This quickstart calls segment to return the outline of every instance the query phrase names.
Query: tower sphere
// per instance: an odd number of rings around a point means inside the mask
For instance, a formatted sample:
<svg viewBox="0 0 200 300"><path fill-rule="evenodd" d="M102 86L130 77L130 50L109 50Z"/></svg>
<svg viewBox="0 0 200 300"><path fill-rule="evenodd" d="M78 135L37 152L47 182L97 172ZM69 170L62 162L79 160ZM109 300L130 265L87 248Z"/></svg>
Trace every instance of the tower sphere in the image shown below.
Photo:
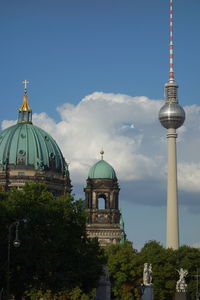
<svg viewBox="0 0 200 300"><path fill-rule="evenodd" d="M172 102L172 103L166 101L166 102L160 110L159 113L159 120L162 126L166 128L167 129L171 128L176 129L180 127L184 123L185 117L185 112L183 108L176 102Z"/></svg>
<svg viewBox="0 0 200 300"><path fill-rule="evenodd" d="M180 127L184 123L185 117L185 112L183 108L179 105L178 100L178 85L174 79L174 73L173 50L174 46L173 41L173 0L169 0L170 4L170 24L169 29L170 29L169 60L169 81L165 85L165 95L166 99L165 103L162 107L159 112L159 120L162 126L167 129L168 159L167 178L168 176L167 183L167 235L166 244L167 248L179 249L179 234L178 197L177 174L177 165L176 142L177 135L175 130Z"/></svg>
<svg viewBox="0 0 200 300"><path fill-rule="evenodd" d="M178 100L178 85L175 81L170 79L165 85L165 89L166 99L165 103L161 108L159 112L159 120L161 124L161 125L167 129L176 129L180 127L184 122L185 118L185 113L183 108L179 105Z"/></svg>

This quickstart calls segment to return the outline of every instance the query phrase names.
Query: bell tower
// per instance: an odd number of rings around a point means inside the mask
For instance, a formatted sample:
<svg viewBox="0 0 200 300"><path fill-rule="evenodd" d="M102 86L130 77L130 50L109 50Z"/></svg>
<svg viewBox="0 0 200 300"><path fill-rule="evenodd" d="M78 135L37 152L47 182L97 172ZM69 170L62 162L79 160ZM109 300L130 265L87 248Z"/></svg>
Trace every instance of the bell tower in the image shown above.
<svg viewBox="0 0 200 300"><path fill-rule="evenodd" d="M87 185L84 189L86 202L86 209L88 213L88 218L86 227L88 236L92 238L97 237L101 246L106 246L115 243L120 243L123 235L124 235L124 230L120 225L121 214L119 210L119 193L120 189L118 185L118 182L115 171L110 164L107 163L103 158L104 151L101 151L101 160L96 163L90 168L87 181Z"/></svg>

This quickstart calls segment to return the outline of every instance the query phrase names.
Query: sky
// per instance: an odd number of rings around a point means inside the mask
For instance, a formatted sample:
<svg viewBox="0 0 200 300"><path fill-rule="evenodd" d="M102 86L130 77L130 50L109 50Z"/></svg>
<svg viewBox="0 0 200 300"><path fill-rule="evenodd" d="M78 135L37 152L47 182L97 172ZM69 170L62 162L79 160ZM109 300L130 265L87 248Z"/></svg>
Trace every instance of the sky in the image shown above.
<svg viewBox="0 0 200 300"><path fill-rule="evenodd" d="M1 105L0 114L1 130L16 122L18 109L22 100L24 78L30 82L28 87L29 103L33 111L33 122L51 134L59 145L69 165L74 195L84 198L83 190L89 169L100 157L99 151L103 148L105 152L104 159L112 165L116 171L120 187L120 208L124 218L127 236L138 250L149 240L156 240L165 245L166 212L167 156L166 131L159 123L158 113L164 99L164 84L168 81L169 67L169 0L37 0L1 0L0 19L0 89ZM200 74L200 40L199 36L200 20L200 0L174 0L174 52L175 78L179 86L179 100L186 112L186 122L178 131L177 145L180 225L180 243L195 246L200 245L200 161L199 157L200 141L200 100L199 96Z"/></svg>

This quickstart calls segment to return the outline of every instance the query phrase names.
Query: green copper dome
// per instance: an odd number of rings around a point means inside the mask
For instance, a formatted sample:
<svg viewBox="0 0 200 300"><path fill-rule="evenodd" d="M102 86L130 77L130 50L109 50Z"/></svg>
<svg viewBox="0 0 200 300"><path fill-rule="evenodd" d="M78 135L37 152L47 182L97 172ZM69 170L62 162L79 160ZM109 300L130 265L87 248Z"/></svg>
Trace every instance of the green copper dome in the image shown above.
<svg viewBox="0 0 200 300"><path fill-rule="evenodd" d="M8 167L12 169L20 169L20 168L49 171L53 171L64 175L68 173L67 165L59 148L57 144L54 140L50 135L40 128L32 124L32 112L28 104L28 96L26 88L25 91L22 105L19 110L18 123L4 130L0 134L0 169L5 171Z"/></svg>
<svg viewBox="0 0 200 300"><path fill-rule="evenodd" d="M61 173L65 173L65 161L60 150L58 146L52 137L39 127L35 126L31 123L19 123L4 130L0 134L0 168L4 169L6 165L10 166L14 165L31 167L36 170L46 170L51 169Z"/></svg>
<svg viewBox="0 0 200 300"><path fill-rule="evenodd" d="M116 174L115 171L112 166L105 161L105 160L102 159L96 163L91 167L89 171L88 178L94 179L101 178L108 179L112 179L116 178Z"/></svg>

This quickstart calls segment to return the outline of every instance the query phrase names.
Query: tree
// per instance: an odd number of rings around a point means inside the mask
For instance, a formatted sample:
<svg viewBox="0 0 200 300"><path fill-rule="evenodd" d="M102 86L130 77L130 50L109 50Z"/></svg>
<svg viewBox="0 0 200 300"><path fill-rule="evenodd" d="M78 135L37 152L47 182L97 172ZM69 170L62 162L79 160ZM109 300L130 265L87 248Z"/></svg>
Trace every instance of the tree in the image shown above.
<svg viewBox="0 0 200 300"><path fill-rule="evenodd" d="M142 263L148 262L153 264L153 280L155 299L164 300L173 299L174 294L176 289L176 283L179 278L177 270L183 268L188 270L188 276L186 277L186 281L188 285L188 292L190 295L191 299L196 299L195 294L195 283L193 275L195 275L198 268L200 268L200 250L187 246L181 246L178 250L168 249L163 248L160 244L155 241L150 241L144 245L139 254Z"/></svg>
<svg viewBox="0 0 200 300"><path fill-rule="evenodd" d="M20 225L20 231L21 247L15 250L12 246L10 264L11 273L10 280L11 292L19 299L26 293L31 290L41 291L44 292L50 290L52 294L66 293L78 288L86 293L92 290L96 285L101 272L103 261L103 253L96 240L88 240L86 236L85 223L86 225L86 216L81 200L75 201L73 197L68 195L55 199L52 194L47 191L47 187L42 184L28 184L20 191L14 190L4 193L0 193L0 205L1 213L0 226L0 230L1 255L0 253L1 266L7 259L7 237L8 227L12 222L26 218L28 223ZM5 290L6 282L5 271L1 278Z"/></svg>
<svg viewBox="0 0 200 300"><path fill-rule="evenodd" d="M192 300L197 298L196 297L196 290L197 278L195 278L195 274L196 276L199 268L200 270L200 250L198 249L187 246L181 246L176 252L176 259L178 270L181 267L188 270L188 275L186 279L188 286L188 291L190 295Z"/></svg>
<svg viewBox="0 0 200 300"><path fill-rule="evenodd" d="M112 245L106 249L106 253L108 258L108 264L110 276L112 287L112 299L127 300L137 299L137 291L136 287L140 280L140 272L138 272L139 265L138 256L137 252L133 248L131 242L126 241L124 244Z"/></svg>
<svg viewBox="0 0 200 300"><path fill-rule="evenodd" d="M131 300L140 299L136 287L140 285L143 281L143 271L144 263L151 263L153 267L153 280L154 300L166 300L173 299L176 289L176 283L179 279L179 275L177 271L181 268L187 269L189 274L186 278L186 281L188 285L188 292L192 300L196 300L196 283L194 275L196 274L198 267L200 270L200 250L186 246L181 246L178 250L166 249L156 241L150 241L146 243L140 252L136 252L131 243L127 241L124 245L113 245L106 249L106 253L108 258L108 263L112 286L112 299Z"/></svg>
<svg viewBox="0 0 200 300"><path fill-rule="evenodd" d="M173 299L175 291L176 279L176 275L175 264L176 266L175 252L171 249L166 249L157 242L155 241L150 241L144 245L140 252L140 259L142 264L146 263L151 263L153 267L153 286L155 298L160 300L169 299Z"/></svg>

